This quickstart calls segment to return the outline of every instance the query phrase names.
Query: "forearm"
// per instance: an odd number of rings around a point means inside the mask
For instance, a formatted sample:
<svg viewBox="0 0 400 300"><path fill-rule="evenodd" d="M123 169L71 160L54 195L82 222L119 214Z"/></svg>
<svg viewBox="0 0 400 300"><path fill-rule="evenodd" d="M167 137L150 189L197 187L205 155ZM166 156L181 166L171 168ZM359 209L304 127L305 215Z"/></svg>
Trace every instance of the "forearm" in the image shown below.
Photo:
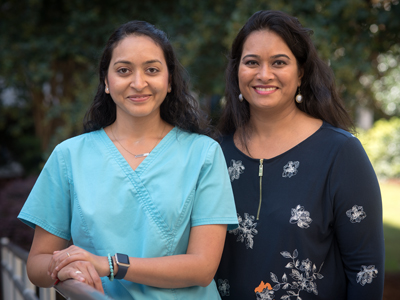
<svg viewBox="0 0 400 300"><path fill-rule="evenodd" d="M156 258L130 258L130 266L124 279L134 282L146 285L162 288L180 288L192 286L207 286L211 283L219 264L221 258L226 232L226 225L207 225L203 226L192 227L188 247L186 254L160 257ZM116 274L118 274L118 267L115 263L116 269Z"/></svg>
<svg viewBox="0 0 400 300"><path fill-rule="evenodd" d="M179 255L155 258L130 258L130 266L124 279L130 281L146 285L162 288L180 288L192 286L206 286L210 284L215 274L218 264L211 262L204 257L193 254L186 254L182 255ZM116 265L114 260L115 272L117 275L118 271L118 266Z"/></svg>

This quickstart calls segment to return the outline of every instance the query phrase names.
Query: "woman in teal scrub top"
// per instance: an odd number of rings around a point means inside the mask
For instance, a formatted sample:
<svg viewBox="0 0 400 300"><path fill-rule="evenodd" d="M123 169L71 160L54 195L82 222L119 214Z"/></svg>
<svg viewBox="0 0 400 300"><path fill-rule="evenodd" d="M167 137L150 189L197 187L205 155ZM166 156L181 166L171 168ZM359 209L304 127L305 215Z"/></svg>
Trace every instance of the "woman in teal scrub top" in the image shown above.
<svg viewBox="0 0 400 300"><path fill-rule="evenodd" d="M51 287L57 279L62 281L71 278L84 282L116 299L220 299L213 277L221 258L227 226L231 229L236 228L237 218L229 178L220 146L206 135L208 126L190 93L181 67L165 34L147 22L133 21L119 27L109 39L100 62L100 81L97 93L85 119L85 133L65 141L57 146L46 163L19 216L22 221L36 230L27 265L29 278L38 286ZM66 247L72 238L73 246Z"/></svg>

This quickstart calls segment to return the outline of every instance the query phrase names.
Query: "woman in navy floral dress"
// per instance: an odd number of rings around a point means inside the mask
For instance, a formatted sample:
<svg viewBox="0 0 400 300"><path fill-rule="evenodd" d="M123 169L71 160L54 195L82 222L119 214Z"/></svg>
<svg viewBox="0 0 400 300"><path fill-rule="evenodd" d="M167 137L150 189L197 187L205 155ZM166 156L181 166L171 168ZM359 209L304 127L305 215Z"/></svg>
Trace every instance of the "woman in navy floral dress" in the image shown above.
<svg viewBox="0 0 400 300"><path fill-rule="evenodd" d="M365 152L358 139L351 134L352 123L336 91L333 72L318 56L310 37L311 30L302 27L297 19L279 11L261 11L254 14L239 32L233 43L227 68L226 105L220 121L220 129L223 135L221 142L234 192L240 227L228 232L222 260L216 276L216 280L222 299L288 299L292 300L319 299L382 299L384 276L384 247L381 196L377 178Z"/></svg>

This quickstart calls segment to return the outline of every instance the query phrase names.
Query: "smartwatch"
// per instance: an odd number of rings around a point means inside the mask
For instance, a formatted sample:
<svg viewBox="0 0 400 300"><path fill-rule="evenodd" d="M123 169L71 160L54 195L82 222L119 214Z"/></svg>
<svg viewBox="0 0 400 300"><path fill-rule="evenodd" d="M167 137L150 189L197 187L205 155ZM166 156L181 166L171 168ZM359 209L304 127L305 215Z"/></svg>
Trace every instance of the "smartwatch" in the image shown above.
<svg viewBox="0 0 400 300"><path fill-rule="evenodd" d="M117 279L123 279L125 276L130 265L129 259L128 255L124 254L116 253L115 256L116 263L118 266L118 271L114 278Z"/></svg>

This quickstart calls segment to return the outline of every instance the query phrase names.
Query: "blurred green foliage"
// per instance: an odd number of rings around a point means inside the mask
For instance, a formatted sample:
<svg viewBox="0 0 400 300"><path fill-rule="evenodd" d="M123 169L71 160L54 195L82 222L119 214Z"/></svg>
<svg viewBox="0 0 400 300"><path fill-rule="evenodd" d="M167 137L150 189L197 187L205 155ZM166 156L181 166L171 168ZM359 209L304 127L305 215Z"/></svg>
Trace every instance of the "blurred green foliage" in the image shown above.
<svg viewBox="0 0 400 300"><path fill-rule="evenodd" d="M320 54L331 66L336 74L338 87L345 102L350 111L355 111L356 105L362 105L373 109L377 118L387 117L372 89L372 84L363 86L361 78L381 79L386 74L377 69L379 56L391 51L392 55L398 55L400 39L400 6L398 0L328 0L278 1L254 0L173 0L119 1L113 2L101 0L86 1L76 0L5 0L0 3L0 92L12 87L17 97L11 104L6 101L0 102L0 147L7 147L18 161L22 162L27 170L35 172L57 143L82 131L82 118L95 93L98 82L96 71L97 62L106 41L114 29L129 20L138 19L152 23L169 34L181 62L190 74L193 91L197 94L204 109L217 119L215 100L224 94L224 71L227 61L226 56L233 39L248 18L255 12L262 9L273 9L282 10L299 18L303 25L314 30L313 40Z"/></svg>
<svg viewBox="0 0 400 300"><path fill-rule="evenodd" d="M373 127L367 131L360 132L359 137L369 157L377 175L380 179L393 178L400 178L400 118L394 117L388 120L382 119L375 122Z"/></svg>
<svg viewBox="0 0 400 300"><path fill-rule="evenodd" d="M400 45L396 45L395 51L388 51L387 53L381 54L377 57L378 67L377 67L381 75L379 79L373 78L370 80L371 76L367 77L367 84L372 83L372 89L375 94L376 98L380 104L382 109L386 114L391 115L400 115L400 84L399 86L400 78Z"/></svg>

